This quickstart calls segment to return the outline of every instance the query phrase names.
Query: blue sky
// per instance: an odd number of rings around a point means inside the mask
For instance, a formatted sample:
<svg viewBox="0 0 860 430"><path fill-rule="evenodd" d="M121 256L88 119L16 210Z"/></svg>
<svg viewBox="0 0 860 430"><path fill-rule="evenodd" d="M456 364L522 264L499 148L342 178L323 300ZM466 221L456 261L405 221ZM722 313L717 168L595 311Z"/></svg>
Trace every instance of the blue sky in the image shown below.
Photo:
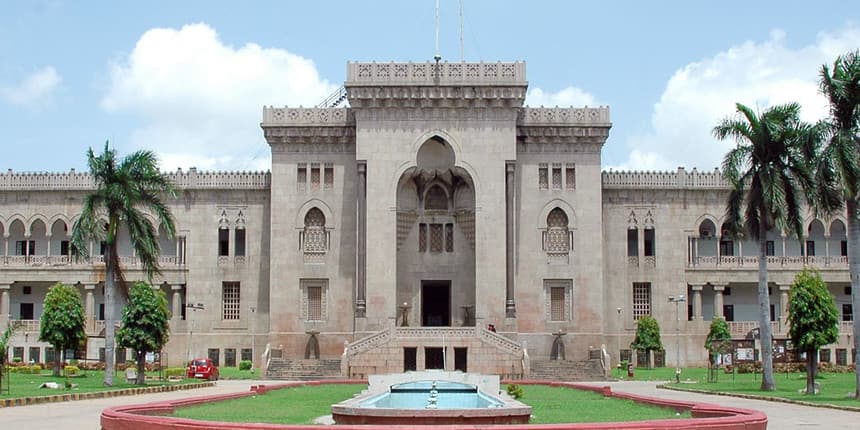
<svg viewBox="0 0 860 430"><path fill-rule="evenodd" d="M85 168L85 149L100 148L108 138L123 154L142 147L158 151L165 169L196 167L207 170L258 170L269 168L269 150L259 128L262 105L314 106L344 81L347 61L427 61L434 55L434 0L259 2L242 3L213 1L71 2L56 0L4 2L0 8L0 168L18 171L62 171ZM470 61L526 61L530 87L528 105L610 105L613 127L603 154L604 169L670 170L680 166L714 169L730 144L713 141L709 131L719 119L732 113L735 101L760 108L790 101L801 102L806 120L818 119L828 111L815 86L819 67L844 52L860 48L860 9L850 1L724 1L714 2L668 1L513 1L463 0L465 60ZM459 61L457 0L440 0L442 60Z"/></svg>

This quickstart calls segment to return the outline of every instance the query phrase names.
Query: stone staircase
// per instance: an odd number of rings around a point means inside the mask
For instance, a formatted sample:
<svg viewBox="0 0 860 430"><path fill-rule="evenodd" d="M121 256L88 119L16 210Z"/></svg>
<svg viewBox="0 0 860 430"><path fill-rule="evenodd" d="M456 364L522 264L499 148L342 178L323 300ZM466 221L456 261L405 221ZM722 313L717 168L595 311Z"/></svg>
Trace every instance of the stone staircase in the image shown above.
<svg viewBox="0 0 860 430"><path fill-rule="evenodd" d="M532 358L529 379L538 380L567 381L601 381L606 380L602 366L599 359L593 359L581 361L538 359Z"/></svg>
<svg viewBox="0 0 860 430"><path fill-rule="evenodd" d="M276 380L305 380L328 379L338 379L342 378L341 371L341 363L339 359L306 359L276 358L272 357L266 375L267 379Z"/></svg>

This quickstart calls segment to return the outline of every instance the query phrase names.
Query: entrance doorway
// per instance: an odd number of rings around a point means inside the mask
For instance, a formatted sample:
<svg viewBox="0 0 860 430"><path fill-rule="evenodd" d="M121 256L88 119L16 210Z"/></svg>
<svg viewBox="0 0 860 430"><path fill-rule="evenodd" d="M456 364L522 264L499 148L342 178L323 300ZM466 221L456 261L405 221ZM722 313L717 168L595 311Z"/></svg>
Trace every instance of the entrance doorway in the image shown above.
<svg viewBox="0 0 860 430"><path fill-rule="evenodd" d="M425 369L429 370L432 369L444 369L445 357L443 348L437 347L425 347Z"/></svg>
<svg viewBox="0 0 860 430"><path fill-rule="evenodd" d="M429 327L451 326L451 301L450 297L451 285L451 280L423 280L422 285L421 295L422 326Z"/></svg>

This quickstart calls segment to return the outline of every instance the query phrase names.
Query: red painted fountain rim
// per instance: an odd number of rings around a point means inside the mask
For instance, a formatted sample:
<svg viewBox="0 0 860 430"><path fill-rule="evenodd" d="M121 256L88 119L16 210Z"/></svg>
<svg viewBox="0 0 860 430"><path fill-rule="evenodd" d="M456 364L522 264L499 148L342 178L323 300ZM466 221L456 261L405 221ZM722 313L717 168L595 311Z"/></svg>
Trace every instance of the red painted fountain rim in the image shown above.
<svg viewBox="0 0 860 430"><path fill-rule="evenodd" d="M704 403L670 400L615 391L608 386L604 387L573 383L532 380L505 381L522 385L542 385L572 388L600 393L606 396L674 409L679 412L690 412L693 418L624 422L596 423L538 424L481 425L482 429L528 430L593 429L635 429L639 430L676 429L766 430L767 418L763 412L752 410ZM278 429L289 430L311 430L384 429L393 430L415 428L415 425L333 425L329 426L311 425L291 425L248 423L235 423L193 420L162 415L174 413L175 408L260 394L273 390L304 385L367 383L363 380L322 380L280 383L268 385L255 385L248 391L134 405L118 406L105 409L101 416L101 429L106 430L151 430L202 429L235 430L239 429L270 430ZM450 430L474 429L473 424L437 426Z"/></svg>

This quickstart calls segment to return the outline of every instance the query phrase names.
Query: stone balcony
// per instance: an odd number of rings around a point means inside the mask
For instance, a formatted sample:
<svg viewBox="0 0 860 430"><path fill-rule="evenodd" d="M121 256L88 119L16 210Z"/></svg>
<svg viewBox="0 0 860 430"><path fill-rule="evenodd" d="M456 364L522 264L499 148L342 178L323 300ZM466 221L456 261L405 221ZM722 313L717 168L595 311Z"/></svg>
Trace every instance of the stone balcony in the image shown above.
<svg viewBox="0 0 860 430"><path fill-rule="evenodd" d="M26 256L14 255L12 256L0 256L0 266L12 268L23 268L34 267L38 268L51 267L60 267L67 266L78 267L97 266L104 265L104 260L102 255L90 257L88 260L80 260L64 255L55 256L39 255L32 255ZM158 257L158 264L162 269L179 268L184 268L185 263L176 256L171 256L163 255ZM120 263L126 268L137 268L141 266L139 258L134 256L120 256Z"/></svg>
<svg viewBox="0 0 860 430"><path fill-rule="evenodd" d="M848 270L848 260L846 256L769 256L767 259L768 268L801 269L805 267L830 268ZM688 264L688 268L694 269L698 268L707 269L731 269L735 268L748 269L757 269L759 261L758 256L702 256L692 259Z"/></svg>

